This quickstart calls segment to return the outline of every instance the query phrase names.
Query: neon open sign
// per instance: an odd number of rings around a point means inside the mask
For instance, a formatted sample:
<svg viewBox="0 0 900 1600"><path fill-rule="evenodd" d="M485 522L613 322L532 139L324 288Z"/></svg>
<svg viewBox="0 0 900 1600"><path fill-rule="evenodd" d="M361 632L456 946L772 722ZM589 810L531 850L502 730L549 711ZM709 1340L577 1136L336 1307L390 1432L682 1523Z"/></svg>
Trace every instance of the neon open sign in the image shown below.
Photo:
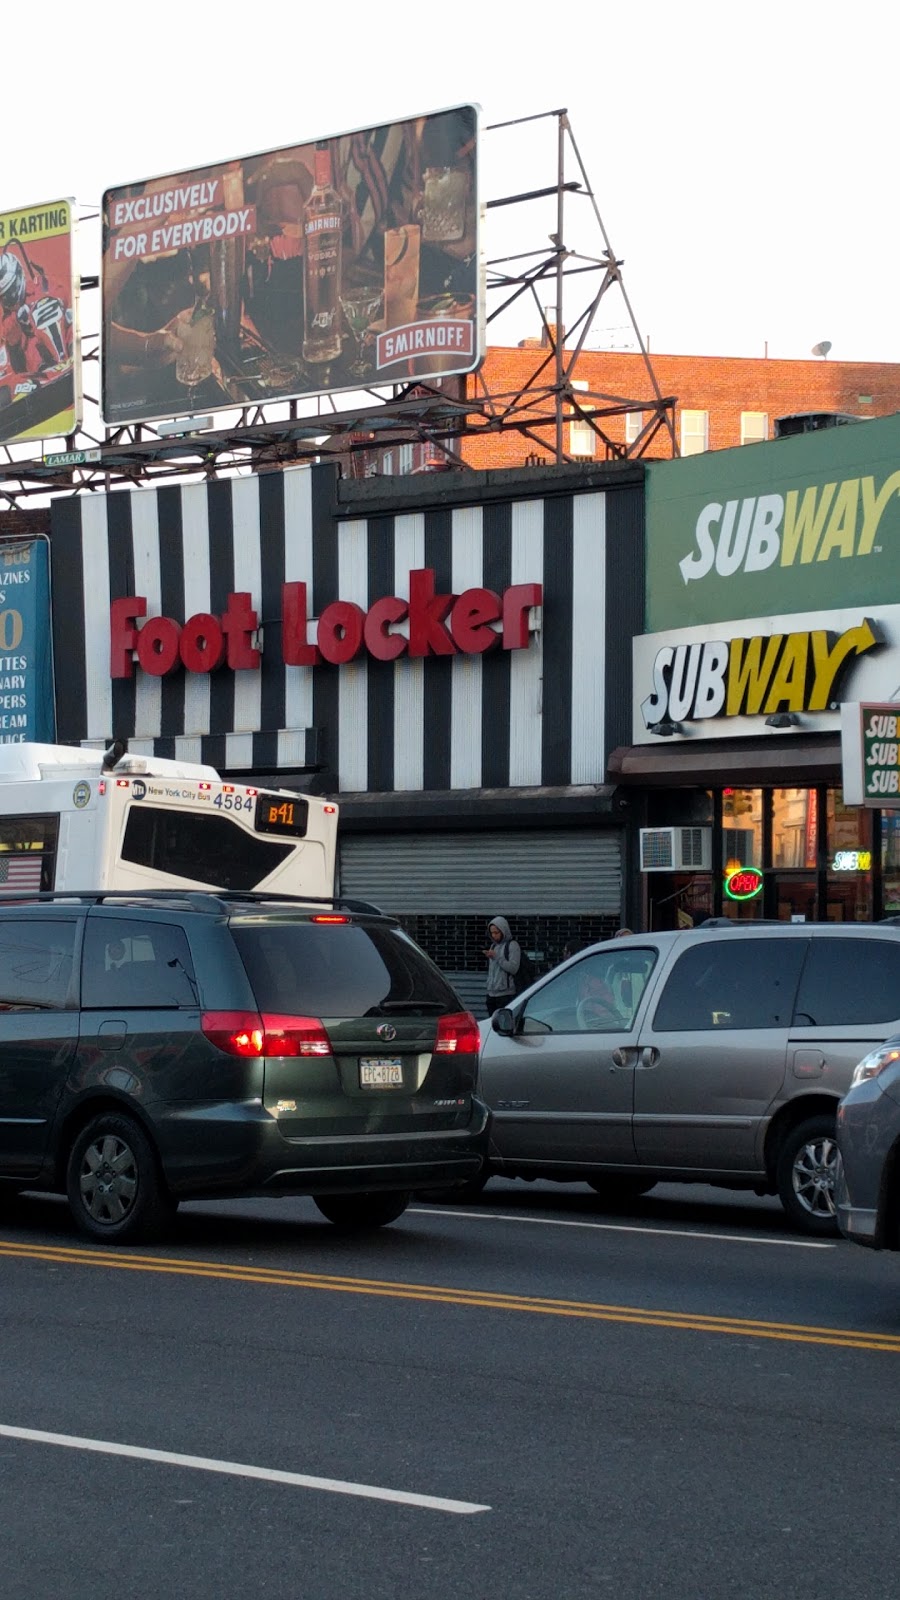
<svg viewBox="0 0 900 1600"><path fill-rule="evenodd" d="M763 883L763 875L760 869L743 866L727 874L724 885L725 894L733 900L740 901L752 899L762 891Z"/></svg>

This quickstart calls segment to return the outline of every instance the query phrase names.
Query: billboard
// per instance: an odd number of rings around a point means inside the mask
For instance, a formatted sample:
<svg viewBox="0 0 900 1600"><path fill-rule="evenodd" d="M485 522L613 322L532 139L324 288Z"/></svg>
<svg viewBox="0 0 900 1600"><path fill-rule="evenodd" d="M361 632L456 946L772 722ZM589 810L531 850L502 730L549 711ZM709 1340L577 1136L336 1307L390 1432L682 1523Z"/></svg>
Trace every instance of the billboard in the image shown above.
<svg viewBox="0 0 900 1600"><path fill-rule="evenodd" d="M0 213L0 444L75 432L81 421L80 360L77 319L77 291L73 253L74 201L66 199Z"/></svg>
<svg viewBox="0 0 900 1600"><path fill-rule="evenodd" d="M760 444L710 452L680 461L648 464L646 484L646 624L649 631L714 624L729 620L883 604L900 592L900 416L896 415Z"/></svg>
<svg viewBox="0 0 900 1600"><path fill-rule="evenodd" d="M103 200L102 312L102 412L107 425L150 421L188 413L424 379L473 370L481 360L483 340L477 107L465 106L110 189Z"/></svg>
<svg viewBox="0 0 900 1600"><path fill-rule="evenodd" d="M0 743L53 742L55 730L50 631L49 546L46 538L0 541Z"/></svg>

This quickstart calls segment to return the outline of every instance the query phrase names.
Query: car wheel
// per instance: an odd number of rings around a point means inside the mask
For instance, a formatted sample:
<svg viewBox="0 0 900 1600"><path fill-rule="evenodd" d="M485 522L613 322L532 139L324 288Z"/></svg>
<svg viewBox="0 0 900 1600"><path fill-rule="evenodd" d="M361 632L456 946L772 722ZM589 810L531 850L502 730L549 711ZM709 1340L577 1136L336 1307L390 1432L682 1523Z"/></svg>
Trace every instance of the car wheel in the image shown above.
<svg viewBox="0 0 900 1600"><path fill-rule="evenodd" d="M78 1229L93 1240L106 1243L132 1243L158 1236L174 1215L175 1206L166 1192L155 1151L141 1127L128 1116L106 1112L93 1118L80 1132L72 1145L67 1166L67 1196Z"/></svg>
<svg viewBox="0 0 900 1600"><path fill-rule="evenodd" d="M834 1116L820 1115L801 1123L787 1135L780 1151L776 1173L779 1198L788 1217L801 1231L818 1236L835 1236L838 1231L834 1199L834 1183L837 1148Z"/></svg>
<svg viewBox="0 0 900 1600"><path fill-rule="evenodd" d="M612 1176L595 1180L587 1180L590 1187L603 1201L626 1203L647 1193L656 1185L656 1179L633 1178Z"/></svg>
<svg viewBox="0 0 900 1600"><path fill-rule="evenodd" d="M366 1192L352 1195L313 1196L314 1202L323 1216L342 1231L357 1233L371 1231L390 1224L402 1215L409 1205L410 1196L408 1192Z"/></svg>
<svg viewBox="0 0 900 1600"><path fill-rule="evenodd" d="M457 1185L449 1185L417 1191L416 1198L433 1204L475 1203L479 1200L490 1177L490 1174L477 1176Z"/></svg>

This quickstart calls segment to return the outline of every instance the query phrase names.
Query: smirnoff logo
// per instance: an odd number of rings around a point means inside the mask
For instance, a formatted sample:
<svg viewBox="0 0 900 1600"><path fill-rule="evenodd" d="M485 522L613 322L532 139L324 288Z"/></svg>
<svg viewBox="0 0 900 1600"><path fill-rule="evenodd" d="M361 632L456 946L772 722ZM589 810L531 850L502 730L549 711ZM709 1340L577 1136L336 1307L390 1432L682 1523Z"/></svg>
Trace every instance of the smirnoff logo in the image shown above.
<svg viewBox="0 0 900 1600"><path fill-rule="evenodd" d="M342 217L336 213L314 216L304 223L304 230L307 236L325 231L333 231L342 227Z"/></svg>
<svg viewBox="0 0 900 1600"><path fill-rule="evenodd" d="M410 571L408 600L394 595L377 599L367 610L354 602L337 600L325 606L315 623L308 616L307 584L299 581L283 584L281 618L281 659L286 666L342 665L365 653L380 661L393 661L406 654L411 657L479 655L496 648L507 650L528 648L532 610L542 605L542 584L529 583L512 585L501 594L478 586L458 594L436 592L434 569ZM262 652L258 615L247 592L230 594L224 614L197 613L182 623L167 617L147 617L147 598L136 595L113 600L110 611L110 671L112 679L133 677L135 661L146 673L160 677L180 669L205 674L227 665L233 671L258 669Z"/></svg>
<svg viewBox="0 0 900 1600"><path fill-rule="evenodd" d="M419 354L434 351L470 359L474 352L474 324L471 320L447 317L435 318L405 325L379 334L376 343L376 367L381 369Z"/></svg>

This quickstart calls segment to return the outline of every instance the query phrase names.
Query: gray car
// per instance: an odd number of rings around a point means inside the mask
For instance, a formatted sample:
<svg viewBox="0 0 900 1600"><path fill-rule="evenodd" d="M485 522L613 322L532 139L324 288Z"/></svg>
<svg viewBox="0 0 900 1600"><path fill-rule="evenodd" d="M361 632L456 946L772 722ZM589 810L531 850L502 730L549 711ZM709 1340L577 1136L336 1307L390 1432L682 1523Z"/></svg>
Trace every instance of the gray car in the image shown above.
<svg viewBox="0 0 900 1600"><path fill-rule="evenodd" d="M842 1234L855 1243L877 1249L900 1250L900 1037L891 1039L865 1056L855 1069L849 1091L838 1108L837 1128L839 1151L835 1188L837 1218Z"/></svg>
<svg viewBox="0 0 900 1600"><path fill-rule="evenodd" d="M480 1092L493 1111L491 1171L505 1176L585 1181L609 1199L643 1193L660 1180L714 1184L778 1195L792 1222L808 1234L834 1234L835 1114L860 1056L900 1031L900 929L890 925L762 924L722 923L684 931L618 939L592 947L551 972L482 1026Z"/></svg>

